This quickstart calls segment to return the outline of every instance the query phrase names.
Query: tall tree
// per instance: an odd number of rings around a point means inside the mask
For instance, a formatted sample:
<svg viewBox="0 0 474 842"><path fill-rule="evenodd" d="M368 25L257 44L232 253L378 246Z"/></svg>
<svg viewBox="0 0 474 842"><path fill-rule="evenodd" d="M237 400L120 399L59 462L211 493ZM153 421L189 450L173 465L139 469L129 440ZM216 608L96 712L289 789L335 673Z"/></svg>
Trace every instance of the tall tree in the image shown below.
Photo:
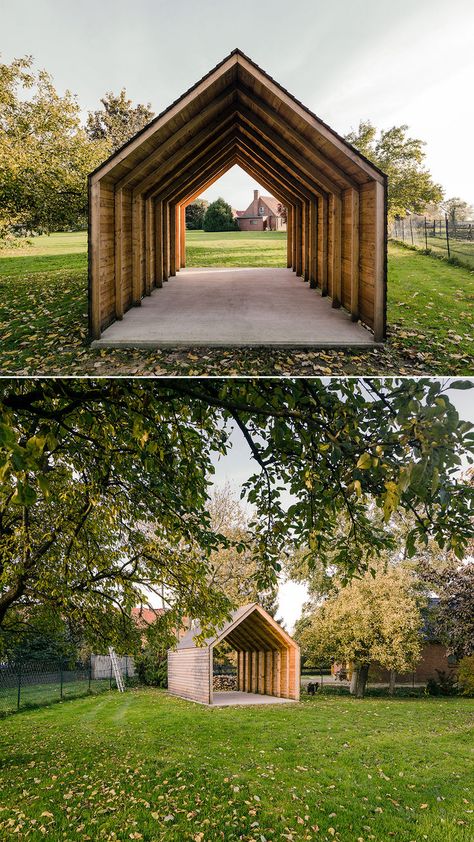
<svg viewBox="0 0 474 842"><path fill-rule="evenodd" d="M190 230L202 230L203 228L204 217L206 213L209 203L205 200L197 199L186 207L186 228Z"/></svg>
<svg viewBox="0 0 474 842"><path fill-rule="evenodd" d="M223 198L219 198L208 206L203 221L203 230L210 232L231 231L236 230L237 226L233 215L231 206L225 202Z"/></svg>
<svg viewBox="0 0 474 842"><path fill-rule="evenodd" d="M224 535L229 541L228 545L212 551L209 559L210 571L209 581L212 586L225 594L236 608L255 601L262 605L270 613L275 614L276 608L278 587L276 582L272 582L269 588L263 589L259 587L257 577L258 569L255 553L255 549L252 545L252 533L249 525L250 517L228 483L215 490L210 500L209 507L212 528L219 534Z"/></svg>
<svg viewBox="0 0 474 842"><path fill-rule="evenodd" d="M92 141L104 141L107 145L109 153L116 151L153 119L154 115L149 102L147 105L139 104L135 106L127 96L125 88L117 95L109 91L101 100L102 107L88 114L86 128L88 136Z"/></svg>
<svg viewBox="0 0 474 842"><path fill-rule="evenodd" d="M215 456L229 452L232 428L238 429L247 444L255 470L243 488L254 510L250 528L259 590L274 582L284 554L294 546L306 546L309 566L330 558L347 577L369 568L375 555L394 545L390 521L398 511L411 511L415 523L405 539L409 555L432 539L462 557L473 532L470 508L473 488L458 475L459 466L472 450L472 425L462 422L446 394L449 383L426 380L332 380L328 385L319 380L120 381L0 380L0 625L15 606L46 602L96 626L111 625L139 601L143 587L170 595L171 608L211 624L226 617L230 605L220 592L209 589L209 555L230 540L212 528L207 490ZM373 505L384 512L379 521L373 519ZM284 487L293 501L285 506ZM343 533L336 530L341 521L347 524Z"/></svg>
<svg viewBox="0 0 474 842"><path fill-rule="evenodd" d="M388 211L391 216L405 216L407 211L414 213L422 213L428 203L439 203L443 196L442 186L433 181L431 174L424 166L425 154L423 140L408 137L408 126L403 125L379 132L370 121L361 121L357 131L353 131L346 135L346 139L371 161L382 169L389 176L388 199Z"/></svg>
<svg viewBox="0 0 474 842"><path fill-rule="evenodd" d="M61 96L56 90L49 74L45 70L34 71L32 58L28 56L0 66L0 237L10 230L37 231L48 232L86 223L87 209L87 174L106 157L106 149L103 143L91 143L80 123L80 109L73 95L68 90Z"/></svg>
<svg viewBox="0 0 474 842"><path fill-rule="evenodd" d="M421 653L422 631L421 601L413 575L404 568L380 565L374 573L368 573L344 586L339 586L310 617L310 623L300 628L300 639L307 656L311 656L314 663L329 659L334 662L351 665L353 673L351 691L358 697L362 697L365 691L370 665L376 663L393 672L407 672L413 669Z"/></svg>
<svg viewBox="0 0 474 842"><path fill-rule="evenodd" d="M474 565L473 561L460 564L452 560L451 565L440 570L428 565L424 567L424 580L437 594L440 600L431 613L430 619L435 633L445 644L449 653L459 660L465 657L474 655Z"/></svg>

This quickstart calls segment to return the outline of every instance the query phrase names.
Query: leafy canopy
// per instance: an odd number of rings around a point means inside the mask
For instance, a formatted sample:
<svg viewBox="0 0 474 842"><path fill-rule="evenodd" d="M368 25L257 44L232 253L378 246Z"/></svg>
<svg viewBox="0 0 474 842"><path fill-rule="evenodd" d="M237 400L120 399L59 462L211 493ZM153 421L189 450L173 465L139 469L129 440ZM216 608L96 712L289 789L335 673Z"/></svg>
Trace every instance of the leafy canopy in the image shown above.
<svg viewBox="0 0 474 842"><path fill-rule="evenodd" d="M388 175L388 211L391 216L405 216L407 211L414 213L422 213L428 203L439 203L443 196L443 188L434 182L430 173L423 165L425 157L424 142L408 136L408 125L395 126L388 130L382 130L379 134L370 121L361 121L358 130L345 135L347 140Z"/></svg>
<svg viewBox="0 0 474 842"><path fill-rule="evenodd" d="M185 212L186 216L186 228L190 230L199 230L203 229L204 217L209 204L206 200L197 199L188 205Z"/></svg>
<svg viewBox="0 0 474 842"><path fill-rule="evenodd" d="M86 129L90 141L104 141L110 154L118 149L149 123L155 116L150 103L146 105L140 104L134 106L131 100L127 98L126 91L123 87L118 95L108 91L101 101L102 107L88 114Z"/></svg>
<svg viewBox="0 0 474 842"><path fill-rule="evenodd" d="M87 213L87 174L106 157L107 150L104 144L90 141L80 123L80 108L73 95L68 90L61 96L56 90L49 74L45 70L34 71L32 58L28 56L0 66L0 237L11 229L48 232L56 231L85 222Z"/></svg>
<svg viewBox="0 0 474 842"><path fill-rule="evenodd" d="M374 573L367 572L360 578L355 578L348 584L329 596L322 605L313 612L309 623L300 631L300 640L307 655L316 665L326 659L343 664L349 663L358 667L376 662L386 669L405 673L413 668L420 656L422 619L420 608L421 600L412 574L402 567L385 567L381 565Z"/></svg>
<svg viewBox="0 0 474 842"><path fill-rule="evenodd" d="M398 511L410 511L414 525L405 538L409 555L432 540L462 557L472 533L472 487L458 476L461 463L472 451L472 425L462 422L446 394L447 384L428 380L333 380L328 385L319 380L105 381L19 380L0 382L0 624L14 606L48 602L109 634L142 596L143 588L166 594L171 610L214 623L225 616L230 604L224 595L209 587L210 553L232 542L213 528L208 505L215 458L230 451L232 428L246 441L254 470L242 490L255 512L249 527L257 588L269 588L280 568L282 555L299 546L306 546L308 565L331 559L346 578L371 566L373 558L394 544L390 523ZM374 506L382 516L373 518Z"/></svg>

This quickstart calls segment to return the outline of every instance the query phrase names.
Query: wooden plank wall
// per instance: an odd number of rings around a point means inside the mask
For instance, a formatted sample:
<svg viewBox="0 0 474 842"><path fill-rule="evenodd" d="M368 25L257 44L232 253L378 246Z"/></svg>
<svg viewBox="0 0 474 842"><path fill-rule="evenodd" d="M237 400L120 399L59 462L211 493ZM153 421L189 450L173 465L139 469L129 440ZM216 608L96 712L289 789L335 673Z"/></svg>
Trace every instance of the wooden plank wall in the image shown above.
<svg viewBox="0 0 474 842"><path fill-rule="evenodd" d="M168 652L168 691L172 694L178 695L188 699L206 704L210 704L211 680L210 667L212 661L209 648L195 648L193 649L184 649Z"/></svg>
<svg viewBox="0 0 474 842"><path fill-rule="evenodd" d="M376 200L376 186L374 181L361 186L359 191L360 201L360 254L359 265L360 269L359 292L359 299L360 317L370 328L374 326L375 278L376 240L375 232Z"/></svg>

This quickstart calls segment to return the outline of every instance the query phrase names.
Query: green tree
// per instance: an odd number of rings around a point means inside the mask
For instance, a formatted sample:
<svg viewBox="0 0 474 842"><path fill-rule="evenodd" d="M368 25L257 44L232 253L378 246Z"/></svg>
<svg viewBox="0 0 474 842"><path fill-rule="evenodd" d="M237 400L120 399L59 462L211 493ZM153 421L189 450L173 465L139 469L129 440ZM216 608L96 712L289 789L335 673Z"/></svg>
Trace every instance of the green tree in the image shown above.
<svg viewBox="0 0 474 842"><path fill-rule="evenodd" d="M117 95L109 91L101 100L102 107L88 114L86 129L90 141L105 141L110 154L122 146L153 119L154 115L150 102L146 105L140 104L133 106L132 100L128 99L125 88Z"/></svg>
<svg viewBox="0 0 474 842"><path fill-rule="evenodd" d="M232 231L238 229L233 215L231 206L227 203L222 198L218 198L208 206L203 221L203 229L209 232Z"/></svg>
<svg viewBox="0 0 474 842"><path fill-rule="evenodd" d="M454 197L443 201L441 206L443 211L446 213L451 223L461 222L467 220L472 220L474 213L474 209L470 204L458 197Z"/></svg>
<svg viewBox="0 0 474 842"><path fill-rule="evenodd" d="M443 196L442 186L434 182L430 173L423 165L426 156L423 148L425 142L408 136L408 126L404 125L392 127L379 133L370 121L361 121L358 130L346 135L346 140L386 173L389 179L388 194L388 209L390 216L405 216L407 211L422 214L427 204L440 202Z"/></svg>
<svg viewBox="0 0 474 842"><path fill-rule="evenodd" d="M309 566L331 559L346 578L371 567L374 556L395 545L390 523L399 510L412 512L414 524L405 541L409 556L432 539L462 558L473 532L470 508L473 488L458 475L460 466L472 451L472 425L462 422L446 394L450 381L410 380L303 380L121 381L11 379L0 382L0 626L11 609L41 602L109 637L119 636L132 607L140 602L144 587L165 597L175 624L183 614L202 619L205 630L228 616L229 602L222 593L209 587L210 554L231 541L212 528L208 492L214 459L230 450L232 428L241 432L256 468L242 488L254 511L249 526L256 565L256 586L263 591L275 582L283 554L304 545ZM286 506L282 488L287 490L292 502ZM378 520L373 517L374 506L384 514Z"/></svg>
<svg viewBox="0 0 474 842"><path fill-rule="evenodd" d="M401 567L387 567L382 565L373 572L369 572L344 586L339 583L337 588L311 616L311 622L300 630L300 639L305 652L316 664L326 659L343 664L350 664L354 673L350 691L360 698L364 695L370 665L376 663L391 671L392 675L396 672L407 672L413 669L420 657L422 636L422 617L420 609L421 600L413 573Z"/></svg>
<svg viewBox="0 0 474 842"><path fill-rule="evenodd" d="M197 199L186 207L186 228L190 230L202 230L203 228L204 217L206 213L209 203L205 200Z"/></svg>
<svg viewBox="0 0 474 842"><path fill-rule="evenodd" d="M13 230L48 232L86 224L87 210L87 174L106 157L106 147L101 143L91 143L80 123L80 109L73 95L67 90L62 97L56 90L48 73L44 70L34 71L32 57L25 57L0 66L0 237Z"/></svg>
<svg viewBox="0 0 474 842"><path fill-rule="evenodd" d="M433 610L430 619L435 633L445 644L449 653L459 660L474 654L474 563L467 561L461 564L453 559L450 566L440 570L432 567L426 566L424 570L424 577L426 584L436 592L439 598L439 602Z"/></svg>
<svg viewBox="0 0 474 842"><path fill-rule="evenodd" d="M209 584L226 595L235 608L253 602L257 602L273 615L276 611L278 586L276 582L272 582L268 588L262 590L258 583L258 569L255 550L252 544L252 533L249 525L250 519L241 503L234 494L230 485L226 484L221 488L215 490L209 502L209 510L212 527L216 533L224 535L228 540L228 545L211 551Z"/></svg>

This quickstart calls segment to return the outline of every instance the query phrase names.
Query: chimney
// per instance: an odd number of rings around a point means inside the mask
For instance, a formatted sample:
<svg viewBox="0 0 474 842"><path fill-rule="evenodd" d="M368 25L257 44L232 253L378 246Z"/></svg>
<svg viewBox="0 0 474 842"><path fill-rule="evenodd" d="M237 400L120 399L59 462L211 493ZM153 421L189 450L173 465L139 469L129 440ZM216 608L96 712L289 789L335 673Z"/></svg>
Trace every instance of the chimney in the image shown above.
<svg viewBox="0 0 474 842"><path fill-rule="evenodd" d="M254 190L254 202L258 202L259 198L259 192L258 190Z"/></svg>

